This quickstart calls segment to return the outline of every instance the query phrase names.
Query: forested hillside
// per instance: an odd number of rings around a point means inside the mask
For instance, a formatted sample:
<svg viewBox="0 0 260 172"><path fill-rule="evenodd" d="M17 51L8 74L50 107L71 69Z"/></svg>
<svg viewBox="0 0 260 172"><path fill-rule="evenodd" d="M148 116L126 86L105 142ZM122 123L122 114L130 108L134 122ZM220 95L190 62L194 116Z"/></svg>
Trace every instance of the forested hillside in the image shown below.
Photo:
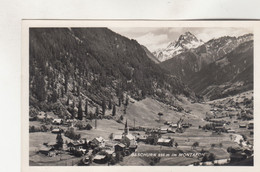
<svg viewBox="0 0 260 172"><path fill-rule="evenodd" d="M191 95L190 91L180 80L175 77L170 75L158 65L148 58L145 51L137 41L129 39L117 34L106 28L31 28L30 31L30 92L30 107L37 111L41 110L45 111L52 110L58 115L74 116L73 110L76 105L79 109L89 104L96 107L101 106L102 108L114 105L118 106L126 100L128 96L139 100L149 96L171 103L171 97L177 94Z"/></svg>

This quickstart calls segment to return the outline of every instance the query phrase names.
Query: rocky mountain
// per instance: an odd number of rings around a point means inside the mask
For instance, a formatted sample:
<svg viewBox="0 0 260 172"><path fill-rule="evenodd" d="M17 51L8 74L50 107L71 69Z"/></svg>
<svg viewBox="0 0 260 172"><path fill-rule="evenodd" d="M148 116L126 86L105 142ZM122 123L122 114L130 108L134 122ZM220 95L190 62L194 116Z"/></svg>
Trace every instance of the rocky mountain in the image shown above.
<svg viewBox="0 0 260 172"><path fill-rule="evenodd" d="M194 73L198 72L202 69L207 66L211 63L221 58L225 55L229 53L239 46L241 44L245 42L249 41L253 39L253 34L248 34L238 37L233 37L227 36L221 37L217 39L213 39L198 47L194 49L191 49L187 51L175 56L175 57L161 63L160 65L165 69L169 71L173 74L181 78L185 82L189 81L191 77Z"/></svg>
<svg viewBox="0 0 260 172"><path fill-rule="evenodd" d="M126 38L106 28L30 28L30 43L29 47L30 55L29 59L30 103L30 109L35 109L38 111L51 111L61 116L74 117L73 109L80 106L84 107L88 101L89 107L100 107L100 109L111 104L119 106L126 101L126 96L139 100L149 96L161 101L171 103L175 94L183 94L190 97L193 93L176 77L172 76L149 58L146 51L137 41Z"/></svg>
<svg viewBox="0 0 260 172"><path fill-rule="evenodd" d="M246 61L252 61L253 57L252 49L247 49L247 53L241 54L240 48L244 47L245 49L252 46L253 34L247 34L242 36L236 37L225 36L217 39L213 39L198 47L187 51L175 56L175 57L161 63L160 62L161 67L167 70L172 74L180 78L191 88L198 94L205 96L211 99L225 96L230 94L230 90L218 96L223 89L219 87L224 87L226 88L234 86L239 91L246 90L252 88L251 81L243 80L247 78L241 80L243 84L250 84L241 89L234 85L239 83L229 77L233 76L236 78L242 75L246 75L250 78L252 78L253 72L252 66L248 67L246 63L237 59L239 64L233 64L228 62L224 59L230 59L234 60L234 53L239 57L243 55L244 56L240 58L250 58ZM240 66L240 68L233 68L240 73L237 77L233 70L231 72L232 65L235 65L236 67ZM226 61L228 65L223 68L219 68L219 65L214 64L226 64ZM229 79L231 81L225 84ZM234 94L236 92L234 88L233 90ZM244 70L249 73L245 74ZM219 93L213 93L214 91ZM221 84L225 83L224 85Z"/></svg>
<svg viewBox="0 0 260 172"><path fill-rule="evenodd" d="M214 99L226 97L232 95L253 89L253 40L241 44L231 52L226 54L221 58L210 64L198 72L194 73L190 78L191 79L187 82L190 88L191 88L198 94L206 97L212 100Z"/></svg>
<svg viewBox="0 0 260 172"><path fill-rule="evenodd" d="M166 48L157 50L158 51L153 52L154 56L161 62L165 61L172 58L177 55L186 51L193 48L197 48L199 46L203 44L203 41L197 39L193 34L189 32L186 32L179 37L178 40L169 43L169 44Z"/></svg>

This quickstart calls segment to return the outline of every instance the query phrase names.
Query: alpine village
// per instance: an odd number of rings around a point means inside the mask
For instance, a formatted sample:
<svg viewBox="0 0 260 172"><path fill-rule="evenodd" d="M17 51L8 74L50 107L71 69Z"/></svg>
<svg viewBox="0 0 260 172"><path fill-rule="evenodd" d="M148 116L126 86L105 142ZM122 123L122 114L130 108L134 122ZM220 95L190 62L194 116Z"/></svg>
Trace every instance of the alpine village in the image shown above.
<svg viewBox="0 0 260 172"><path fill-rule="evenodd" d="M140 45L137 41L123 36L107 28L30 28L29 35L29 160L30 166L223 166L253 166L254 149L253 80L253 34L249 33L238 37L228 36L213 38L205 43L190 32L185 32L179 36L177 40L173 40L167 47L151 52L144 45Z"/></svg>

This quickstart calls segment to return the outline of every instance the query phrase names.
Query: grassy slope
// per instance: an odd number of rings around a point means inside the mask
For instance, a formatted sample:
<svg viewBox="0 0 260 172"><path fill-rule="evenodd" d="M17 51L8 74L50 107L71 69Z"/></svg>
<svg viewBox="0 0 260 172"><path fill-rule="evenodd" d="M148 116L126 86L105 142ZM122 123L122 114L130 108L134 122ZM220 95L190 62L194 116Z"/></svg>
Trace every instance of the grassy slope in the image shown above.
<svg viewBox="0 0 260 172"><path fill-rule="evenodd" d="M202 149L207 150L215 154L217 159L227 158L230 155L225 150L230 146L238 146L238 144L231 140L228 133L223 133L219 135L214 134L210 131L206 132L198 128L199 125L203 126L207 122L203 120L206 113L211 109L210 104L214 102L208 102L204 104L194 103L190 103L185 97L180 97L179 100L176 104L181 105L186 110L192 110L190 114L182 112L176 112L168 106L150 98L147 98L141 101L135 101L131 100L127 108L126 113L124 116L124 122L127 118L129 126L133 126L133 121L135 118L136 126L155 127L164 126L163 121L167 120L175 123L180 117L184 117L184 122L188 122L193 125L183 133L172 133L164 134L163 137L172 137L179 144L178 148L154 145L139 144L137 151L142 152L174 151L181 150L185 152L196 152ZM106 139L109 140L110 133L119 134L123 132L124 124L122 123L117 123L116 121L103 119L104 120L98 120L98 127L89 131L85 130L76 130L76 132L81 134L82 138L86 138L90 140L96 137L101 136ZM40 147L43 142L55 142L56 135L49 132L45 133L30 133L30 156L34 156L30 160L35 160L35 151ZM163 157L158 165L187 165L197 160L193 158L183 158L178 160L175 158L169 158ZM125 157L123 162L118 165L148 165L148 162L139 157ZM240 135L244 132L249 132L246 130L242 130L237 126L241 123L235 124L232 122L236 119L231 119L231 128L236 130ZM237 96L231 97L232 99L240 101L245 94L249 99L253 92L248 92ZM192 144L197 141L199 142L199 146L194 150L191 148ZM123 115L123 105L117 111L117 116ZM164 115L160 123L158 120L158 112L162 112ZM210 148L213 143L217 145L222 142L223 147ZM30 125L36 125L40 122L30 122ZM228 101L228 98L224 99L220 99L219 101ZM94 119L90 124L94 127ZM46 160L42 160L42 156L38 161L48 161ZM62 138L66 139L68 138L64 137Z"/></svg>

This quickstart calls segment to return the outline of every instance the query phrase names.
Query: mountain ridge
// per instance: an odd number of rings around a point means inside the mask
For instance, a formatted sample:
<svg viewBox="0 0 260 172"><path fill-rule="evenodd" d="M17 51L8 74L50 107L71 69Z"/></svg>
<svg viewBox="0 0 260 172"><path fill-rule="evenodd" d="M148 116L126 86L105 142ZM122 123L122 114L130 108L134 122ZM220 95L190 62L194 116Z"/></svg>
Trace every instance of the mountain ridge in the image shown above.
<svg viewBox="0 0 260 172"><path fill-rule="evenodd" d="M161 62L168 60L179 54L180 54L190 49L195 48L196 48L204 43L202 40L198 40L193 34L189 32L185 32L184 34L181 34L177 40L170 42L166 48L162 48L155 51L153 53L157 59Z"/></svg>

